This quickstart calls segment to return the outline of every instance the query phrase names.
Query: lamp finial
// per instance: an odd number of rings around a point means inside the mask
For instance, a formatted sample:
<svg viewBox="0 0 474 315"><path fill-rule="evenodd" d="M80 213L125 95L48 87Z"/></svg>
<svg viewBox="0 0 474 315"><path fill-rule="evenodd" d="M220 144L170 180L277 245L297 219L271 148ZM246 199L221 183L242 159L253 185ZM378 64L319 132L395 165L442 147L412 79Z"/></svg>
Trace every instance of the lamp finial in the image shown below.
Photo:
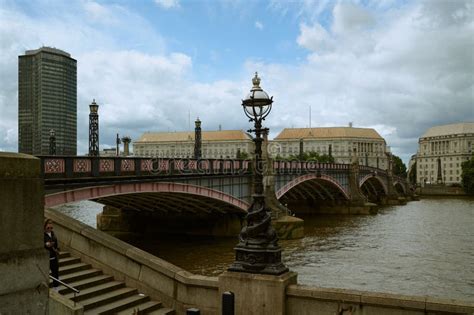
<svg viewBox="0 0 474 315"><path fill-rule="evenodd" d="M255 75L253 79L252 78L253 87L256 88L260 88L260 86L259 85L261 80L260 79L258 76L258 72L255 72Z"/></svg>

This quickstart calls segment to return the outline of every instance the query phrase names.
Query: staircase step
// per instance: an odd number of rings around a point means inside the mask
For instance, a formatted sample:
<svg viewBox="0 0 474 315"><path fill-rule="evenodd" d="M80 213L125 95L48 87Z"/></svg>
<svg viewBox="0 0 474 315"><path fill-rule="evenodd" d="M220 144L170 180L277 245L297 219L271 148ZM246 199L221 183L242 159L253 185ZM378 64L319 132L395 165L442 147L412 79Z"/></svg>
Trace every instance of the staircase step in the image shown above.
<svg viewBox="0 0 474 315"><path fill-rule="evenodd" d="M65 295L65 297L69 299L74 300L77 302L108 292L121 288L125 287L125 283L118 281L112 281L105 283L82 290L81 290L79 294L76 294L76 296L74 299L74 293L72 292Z"/></svg>
<svg viewBox="0 0 474 315"><path fill-rule="evenodd" d="M129 296L106 304L99 307L94 308L84 313L85 315L94 314L116 314L116 313L139 304L149 301L149 297L145 295L134 294L136 295ZM134 313L129 313L131 315Z"/></svg>
<svg viewBox="0 0 474 315"><path fill-rule="evenodd" d="M114 281L113 277L114 276L101 274L101 275L96 276L68 283L71 286L79 290L81 290L105 283L107 282ZM72 290L66 287L62 286L60 286L59 293L63 294L64 295L69 293L73 291Z"/></svg>
<svg viewBox="0 0 474 315"><path fill-rule="evenodd" d="M60 252L59 256L60 274L60 280L81 291L76 296L75 301L84 307L84 314L113 314L132 315L135 311L139 314L174 315L175 311L169 308L163 308L162 302L151 301L149 296L142 294L138 294L138 290L134 288L124 287L125 283L119 281L115 281L112 275L104 275L101 270L95 269L88 264L82 263L80 258L72 257L69 252ZM60 293L70 300L74 300L74 295L71 289L61 285L59 288ZM52 280L49 285L52 286Z"/></svg>
<svg viewBox="0 0 474 315"><path fill-rule="evenodd" d="M73 264L80 263L81 261L81 259L76 257L67 257L63 258L60 258L59 261L59 265L60 267Z"/></svg>
<svg viewBox="0 0 474 315"><path fill-rule="evenodd" d="M116 313L118 315L130 315L135 314L134 311L135 313L140 315L144 314L148 314L149 312L154 311L162 307L162 303L161 302L151 301L147 301L147 302L128 308Z"/></svg>
<svg viewBox="0 0 474 315"><path fill-rule="evenodd" d="M60 251L59 256L58 254L59 258L60 259L64 258L69 257L71 256L69 252L64 251Z"/></svg>
<svg viewBox="0 0 474 315"><path fill-rule="evenodd" d="M64 275L64 276L60 277L60 280L68 284L77 281L97 276L102 274L101 270L90 268L92 269L87 269Z"/></svg>
<svg viewBox="0 0 474 315"><path fill-rule="evenodd" d="M103 294L97 295L93 297L84 300L79 303L83 305L85 311L105 305L116 301L121 300L132 295L136 295L138 289L132 288L125 287L127 288L122 288Z"/></svg>
<svg viewBox="0 0 474 315"><path fill-rule="evenodd" d="M175 314L175 310L170 308L161 308L150 312L146 312L145 314L150 315L173 315Z"/></svg>
<svg viewBox="0 0 474 315"><path fill-rule="evenodd" d="M71 273L77 272L82 270L91 269L91 265L89 264L84 263L80 262L81 263L72 264L60 267L59 268L59 274L60 276L64 276Z"/></svg>

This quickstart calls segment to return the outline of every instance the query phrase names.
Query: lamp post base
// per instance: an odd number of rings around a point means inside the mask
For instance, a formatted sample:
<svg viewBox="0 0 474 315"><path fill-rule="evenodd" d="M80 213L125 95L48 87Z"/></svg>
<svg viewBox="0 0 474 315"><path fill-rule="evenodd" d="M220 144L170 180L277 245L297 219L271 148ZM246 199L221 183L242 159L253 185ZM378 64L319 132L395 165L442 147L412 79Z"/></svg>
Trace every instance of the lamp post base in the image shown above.
<svg viewBox="0 0 474 315"><path fill-rule="evenodd" d="M252 273L275 275L280 275L290 270L281 262L281 248L278 246L270 248L253 248L249 246L240 246L235 247L236 259L232 265L228 269L228 271Z"/></svg>
<svg viewBox="0 0 474 315"><path fill-rule="evenodd" d="M226 292L230 292L234 293L235 301L233 314L240 315L254 314L265 315L280 315L289 314L286 310L287 304L287 297L286 290L289 285L297 284L297 274L291 271L280 275L272 275L231 272L227 271L218 276L219 290L219 296L221 296ZM222 314L222 305L220 302L217 314Z"/></svg>

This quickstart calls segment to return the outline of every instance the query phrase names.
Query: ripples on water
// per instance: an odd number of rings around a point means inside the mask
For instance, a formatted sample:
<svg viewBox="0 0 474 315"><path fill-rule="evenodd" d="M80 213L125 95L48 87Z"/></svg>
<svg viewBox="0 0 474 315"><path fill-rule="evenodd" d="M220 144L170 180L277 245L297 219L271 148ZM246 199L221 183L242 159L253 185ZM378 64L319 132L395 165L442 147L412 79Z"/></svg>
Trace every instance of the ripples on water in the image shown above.
<svg viewBox="0 0 474 315"><path fill-rule="evenodd" d="M456 199L423 199L417 202L410 202L404 206L383 207L377 215L357 216L322 215L305 218L305 238L298 240L280 241L283 251L283 260L290 269L298 273L298 283L323 287L343 288L370 291L387 292L410 295L425 295L474 301L474 200L462 198ZM194 273L216 276L226 269L234 259L233 247L237 244L236 238L219 239L188 237L148 240L144 243L134 243L139 247ZM86 205L81 203L62 207L62 211L90 225L95 226L95 216L103 207L89 201Z"/></svg>
<svg viewBox="0 0 474 315"><path fill-rule="evenodd" d="M96 217L98 213L101 213L103 205L95 202L89 201L80 201L82 202L72 203L56 207L54 208L69 216L95 228L97 227L96 222Z"/></svg>

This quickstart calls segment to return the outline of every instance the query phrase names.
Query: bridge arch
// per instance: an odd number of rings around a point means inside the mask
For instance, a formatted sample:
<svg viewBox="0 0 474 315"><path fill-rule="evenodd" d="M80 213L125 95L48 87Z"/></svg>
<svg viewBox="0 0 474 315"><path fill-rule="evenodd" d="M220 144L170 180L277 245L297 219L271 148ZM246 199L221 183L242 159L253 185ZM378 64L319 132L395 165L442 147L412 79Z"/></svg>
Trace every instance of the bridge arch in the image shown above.
<svg viewBox="0 0 474 315"><path fill-rule="evenodd" d="M380 188L383 189L383 193L386 194L387 194L388 190L386 185L382 178L374 174L368 174L360 180L359 185L361 188L370 181L370 182L374 182L375 181Z"/></svg>
<svg viewBox="0 0 474 315"><path fill-rule="evenodd" d="M378 176L374 174L368 174L360 180L359 185L360 189L370 202L379 203L382 197L388 195L388 189L386 183Z"/></svg>
<svg viewBox="0 0 474 315"><path fill-rule="evenodd" d="M406 186L404 185L399 181L395 181L394 183L394 187L398 195L403 196L405 196L407 194L406 190Z"/></svg>
<svg viewBox="0 0 474 315"><path fill-rule="evenodd" d="M346 200L349 200L349 195L345 189L333 178L327 175L323 174L307 174L298 177L289 182L278 190L276 194L277 199L281 199L284 195L298 187L302 190L295 193L303 195L308 195L313 194L313 196L317 195L324 200L326 198L334 200L341 196ZM304 184L310 182L314 187L310 187Z"/></svg>
<svg viewBox="0 0 474 315"><path fill-rule="evenodd" d="M186 184L167 182L145 182L141 183L123 183L101 186L88 187L45 195L45 207L52 207L64 204L86 200L92 200L110 206L127 210L147 211L154 210L153 205L158 210L166 212L177 212L177 206L181 206L191 212L207 212L246 214L249 204L243 201L225 193L205 187Z"/></svg>

